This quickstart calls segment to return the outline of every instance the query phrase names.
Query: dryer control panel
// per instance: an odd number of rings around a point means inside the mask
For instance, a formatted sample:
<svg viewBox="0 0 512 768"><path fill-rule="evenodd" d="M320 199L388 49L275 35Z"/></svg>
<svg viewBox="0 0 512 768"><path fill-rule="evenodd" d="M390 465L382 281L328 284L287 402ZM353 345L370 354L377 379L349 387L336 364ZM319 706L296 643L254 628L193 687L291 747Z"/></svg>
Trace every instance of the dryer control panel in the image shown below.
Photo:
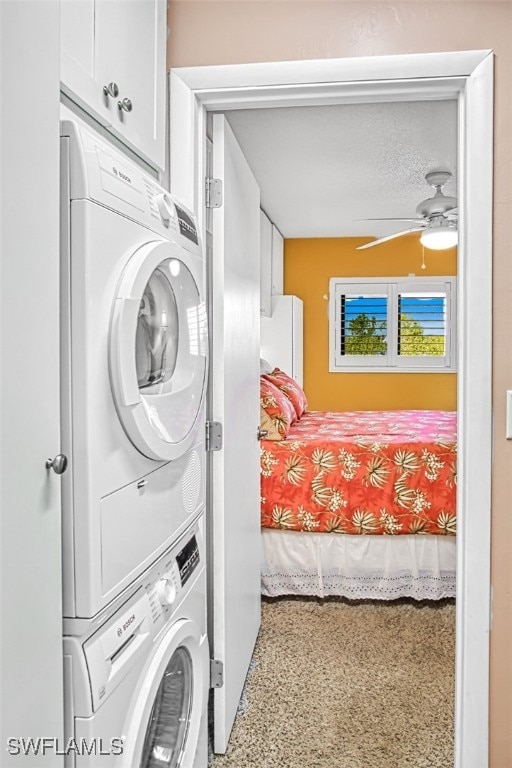
<svg viewBox="0 0 512 768"><path fill-rule="evenodd" d="M89 199L127 216L163 236L178 243L189 251L202 258L202 252L197 228L192 214L181 205L177 205L166 190L150 175L97 134L71 120L64 120L61 124L61 136L70 138L71 188L71 199Z"/></svg>
<svg viewBox="0 0 512 768"><path fill-rule="evenodd" d="M194 220L190 214L181 207L175 204L175 208L178 218L179 229L182 236L190 240L197 245L198 243L198 235Z"/></svg>

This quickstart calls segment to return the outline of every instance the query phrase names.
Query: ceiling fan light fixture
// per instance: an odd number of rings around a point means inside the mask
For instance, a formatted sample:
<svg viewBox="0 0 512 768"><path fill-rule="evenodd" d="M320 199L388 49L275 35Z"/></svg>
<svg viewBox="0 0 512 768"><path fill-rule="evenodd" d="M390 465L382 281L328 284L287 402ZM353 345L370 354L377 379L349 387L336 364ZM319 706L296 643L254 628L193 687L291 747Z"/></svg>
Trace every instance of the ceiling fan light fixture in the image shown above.
<svg viewBox="0 0 512 768"><path fill-rule="evenodd" d="M421 244L426 248L436 250L442 250L454 247L458 244L458 232L456 227L450 223L447 224L443 223L437 224L433 223L423 231L420 237Z"/></svg>

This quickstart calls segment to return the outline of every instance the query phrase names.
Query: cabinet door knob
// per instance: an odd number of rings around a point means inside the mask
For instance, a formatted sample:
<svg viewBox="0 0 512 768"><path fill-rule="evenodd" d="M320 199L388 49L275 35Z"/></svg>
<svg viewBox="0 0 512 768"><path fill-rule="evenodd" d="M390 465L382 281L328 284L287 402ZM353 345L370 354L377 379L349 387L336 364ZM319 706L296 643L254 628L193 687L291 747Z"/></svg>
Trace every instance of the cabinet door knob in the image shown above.
<svg viewBox="0 0 512 768"><path fill-rule="evenodd" d="M119 110L122 110L126 112L131 112L133 108L132 102L129 98L125 98L117 102Z"/></svg>
<svg viewBox="0 0 512 768"><path fill-rule="evenodd" d="M119 90L118 86L115 82L111 82L107 85L103 85L103 92L106 96L110 96L116 99L119 94Z"/></svg>
<svg viewBox="0 0 512 768"><path fill-rule="evenodd" d="M47 459L45 465L47 469L53 469L55 473L59 475L63 473L66 469L68 465L68 461L67 457L63 454L59 454L53 459Z"/></svg>

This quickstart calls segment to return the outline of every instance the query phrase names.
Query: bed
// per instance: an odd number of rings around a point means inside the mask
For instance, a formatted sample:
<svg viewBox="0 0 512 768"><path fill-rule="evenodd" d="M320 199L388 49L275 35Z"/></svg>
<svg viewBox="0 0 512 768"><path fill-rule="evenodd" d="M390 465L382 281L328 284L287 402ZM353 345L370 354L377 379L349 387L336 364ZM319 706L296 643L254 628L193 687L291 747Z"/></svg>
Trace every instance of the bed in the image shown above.
<svg viewBox="0 0 512 768"><path fill-rule="evenodd" d="M267 596L290 595L341 596L349 598L393 599L401 597L436 599L455 596L456 551L456 413L447 411L368 411L335 413L303 411L297 418L269 387L273 385L288 397L297 385L274 373L262 383L261 406L266 415L266 425L276 427L261 444L262 593Z"/></svg>

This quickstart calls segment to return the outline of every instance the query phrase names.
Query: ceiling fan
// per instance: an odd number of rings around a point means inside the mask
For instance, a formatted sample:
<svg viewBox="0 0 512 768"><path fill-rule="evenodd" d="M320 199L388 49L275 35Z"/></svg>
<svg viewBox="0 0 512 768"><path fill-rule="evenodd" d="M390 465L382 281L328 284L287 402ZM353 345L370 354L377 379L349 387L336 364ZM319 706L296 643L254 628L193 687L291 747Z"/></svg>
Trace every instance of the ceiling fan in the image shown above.
<svg viewBox="0 0 512 768"><path fill-rule="evenodd" d="M433 186L435 190L435 194L419 203L416 209L417 218L380 218L362 219L358 221L386 221L409 222L414 225L405 230L375 240L357 247L357 250L366 249L398 237L411 233L421 231L420 241L427 248L438 250L450 248L456 245L458 241L457 222L458 217L457 198L442 193L442 188L453 175L448 171L437 170L427 173L425 177L427 183Z"/></svg>

